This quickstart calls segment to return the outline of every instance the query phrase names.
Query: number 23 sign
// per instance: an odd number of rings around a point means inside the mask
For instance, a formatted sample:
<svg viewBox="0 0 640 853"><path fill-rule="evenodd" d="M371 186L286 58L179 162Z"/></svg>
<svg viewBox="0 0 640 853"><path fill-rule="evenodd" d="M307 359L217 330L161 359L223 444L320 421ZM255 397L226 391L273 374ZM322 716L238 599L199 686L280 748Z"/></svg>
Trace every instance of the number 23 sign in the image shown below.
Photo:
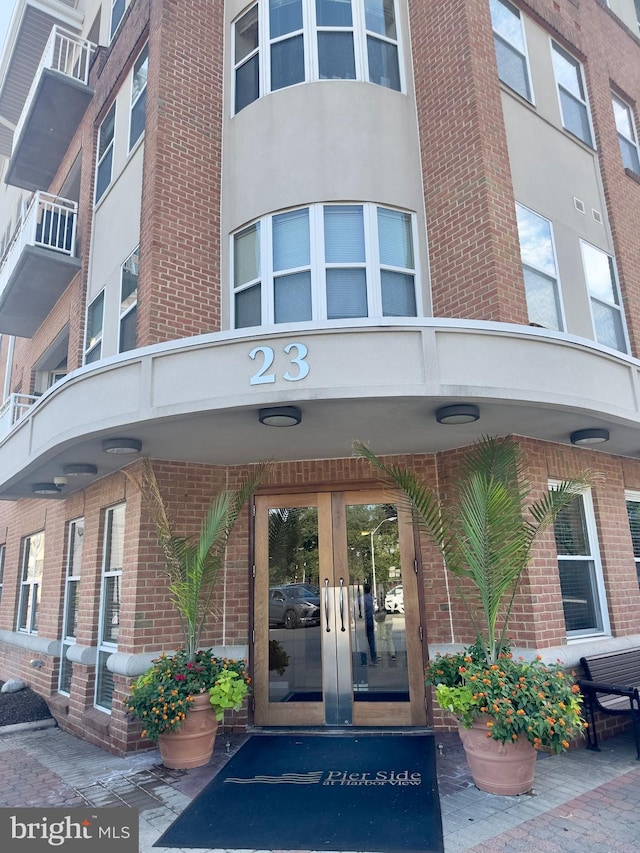
<svg viewBox="0 0 640 853"><path fill-rule="evenodd" d="M283 351L288 357L288 366L282 377L285 381L294 382L302 380L308 375L310 368L306 359L308 352L307 346L299 342L293 342L283 346ZM251 350L248 356L259 364L259 369L250 377L250 385L275 383L277 377L275 372L269 372L274 364L276 356L273 348L268 346L257 346Z"/></svg>

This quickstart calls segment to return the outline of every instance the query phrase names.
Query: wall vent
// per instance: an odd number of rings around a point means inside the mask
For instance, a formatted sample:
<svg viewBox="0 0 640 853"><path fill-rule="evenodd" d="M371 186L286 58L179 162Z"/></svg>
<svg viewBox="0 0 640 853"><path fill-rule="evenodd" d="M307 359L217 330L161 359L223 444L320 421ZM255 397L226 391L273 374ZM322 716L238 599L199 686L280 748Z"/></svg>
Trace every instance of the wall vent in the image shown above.
<svg viewBox="0 0 640 853"><path fill-rule="evenodd" d="M577 211L583 214L585 214L585 206L584 202L576 197L574 197L574 204Z"/></svg>
<svg viewBox="0 0 640 853"><path fill-rule="evenodd" d="M592 209L592 214L593 218L598 224L602 224L602 216L600 212L594 209Z"/></svg>

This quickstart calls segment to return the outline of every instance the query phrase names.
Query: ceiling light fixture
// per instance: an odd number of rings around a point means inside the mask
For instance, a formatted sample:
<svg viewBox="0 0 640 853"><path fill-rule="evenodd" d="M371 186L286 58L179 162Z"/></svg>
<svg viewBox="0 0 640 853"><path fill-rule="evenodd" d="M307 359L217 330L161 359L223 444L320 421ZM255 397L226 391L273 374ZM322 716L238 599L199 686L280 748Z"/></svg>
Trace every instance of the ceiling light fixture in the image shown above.
<svg viewBox="0 0 640 853"><path fill-rule="evenodd" d="M102 444L102 448L104 452L112 454L118 454L127 455L139 453L142 448L142 444L140 440L132 438L113 438L103 440Z"/></svg>
<svg viewBox="0 0 640 853"><path fill-rule="evenodd" d="M292 406L285 406L283 407L264 408L259 410L258 417L260 423L266 425L277 427L288 427L300 424L302 418L302 414L299 408Z"/></svg>
<svg viewBox="0 0 640 853"><path fill-rule="evenodd" d="M98 470L96 465L85 463L72 463L63 466L63 473L66 477L87 476L91 476L96 475Z"/></svg>
<svg viewBox="0 0 640 853"><path fill-rule="evenodd" d="M610 433L607 429L599 428L589 428L575 431L570 434L570 440L572 444L579 446L586 446L600 444L608 441L610 437Z"/></svg>
<svg viewBox="0 0 640 853"><path fill-rule="evenodd" d="M480 412L478 407L472 404L456 404L442 407L436 410L436 419L439 423L449 425L467 424L479 420L480 416Z"/></svg>
<svg viewBox="0 0 640 853"><path fill-rule="evenodd" d="M61 490L56 483L52 482L42 482L38 483L33 483L31 487L32 493L45 495L48 494L59 494Z"/></svg>

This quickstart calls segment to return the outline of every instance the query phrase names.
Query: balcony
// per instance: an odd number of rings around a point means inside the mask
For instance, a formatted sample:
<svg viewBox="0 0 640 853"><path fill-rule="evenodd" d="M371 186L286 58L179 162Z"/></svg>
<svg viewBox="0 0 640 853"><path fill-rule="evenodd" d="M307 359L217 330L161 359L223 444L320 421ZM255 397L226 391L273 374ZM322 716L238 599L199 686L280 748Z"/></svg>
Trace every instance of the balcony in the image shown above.
<svg viewBox="0 0 640 853"><path fill-rule="evenodd" d="M75 256L76 238L77 203L38 191L0 261L0 333L26 337L32 337L80 268L80 260Z"/></svg>
<svg viewBox="0 0 640 853"><path fill-rule="evenodd" d="M93 94L88 85L90 62L96 45L54 25L13 135L13 147L5 181L9 184L31 190L48 189L65 155Z"/></svg>
<svg viewBox="0 0 640 853"><path fill-rule="evenodd" d="M30 408L39 398L39 396L16 393L12 393L0 407L0 440L2 440L28 411Z"/></svg>

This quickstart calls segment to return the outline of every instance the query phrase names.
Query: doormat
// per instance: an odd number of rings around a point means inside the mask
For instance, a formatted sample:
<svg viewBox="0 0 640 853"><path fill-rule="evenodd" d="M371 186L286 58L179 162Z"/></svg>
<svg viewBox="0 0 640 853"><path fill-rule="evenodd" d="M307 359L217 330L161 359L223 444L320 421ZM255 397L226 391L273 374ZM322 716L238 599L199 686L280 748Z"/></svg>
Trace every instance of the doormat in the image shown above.
<svg viewBox="0 0 640 853"><path fill-rule="evenodd" d="M395 734L302 735L254 734L166 831L154 846L215 849L366 851L370 853L444 853L433 734Z"/></svg>

